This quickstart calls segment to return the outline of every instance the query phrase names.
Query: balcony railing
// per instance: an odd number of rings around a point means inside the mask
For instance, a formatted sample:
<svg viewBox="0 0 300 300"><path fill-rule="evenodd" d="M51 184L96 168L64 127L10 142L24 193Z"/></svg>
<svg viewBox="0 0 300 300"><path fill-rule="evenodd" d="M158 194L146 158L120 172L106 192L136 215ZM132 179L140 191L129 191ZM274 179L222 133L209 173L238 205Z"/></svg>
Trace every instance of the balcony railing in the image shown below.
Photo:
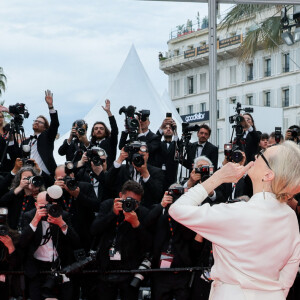
<svg viewBox="0 0 300 300"><path fill-rule="evenodd" d="M282 106L284 107L288 107L289 105L289 97L287 96L283 98L283 102Z"/></svg>
<svg viewBox="0 0 300 300"><path fill-rule="evenodd" d="M283 66L283 72L285 73L290 71L290 67L288 66Z"/></svg>
<svg viewBox="0 0 300 300"><path fill-rule="evenodd" d="M265 77L270 77L271 75L271 70L266 70L265 73Z"/></svg>

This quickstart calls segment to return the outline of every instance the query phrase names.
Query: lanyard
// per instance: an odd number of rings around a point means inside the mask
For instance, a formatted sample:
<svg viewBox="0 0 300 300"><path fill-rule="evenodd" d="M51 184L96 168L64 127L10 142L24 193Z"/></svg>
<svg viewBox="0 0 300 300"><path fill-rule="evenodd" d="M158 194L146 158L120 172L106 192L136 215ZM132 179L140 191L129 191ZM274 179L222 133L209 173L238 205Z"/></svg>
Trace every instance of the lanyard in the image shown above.
<svg viewBox="0 0 300 300"><path fill-rule="evenodd" d="M18 222L17 229L20 234L22 230L22 224L23 216L25 212L29 202L31 198L31 196L29 195L24 194L24 198L22 204L21 211Z"/></svg>
<svg viewBox="0 0 300 300"><path fill-rule="evenodd" d="M112 247L115 247L117 242L118 234L120 226L124 223L124 220L120 222L118 221L120 220L117 220L116 225L116 231L115 236L112 243Z"/></svg>
<svg viewBox="0 0 300 300"><path fill-rule="evenodd" d="M172 251L172 246L174 234L174 230L171 217L169 215L168 218L169 227L171 235L171 236L169 240L168 249L167 247L167 252L169 255Z"/></svg>

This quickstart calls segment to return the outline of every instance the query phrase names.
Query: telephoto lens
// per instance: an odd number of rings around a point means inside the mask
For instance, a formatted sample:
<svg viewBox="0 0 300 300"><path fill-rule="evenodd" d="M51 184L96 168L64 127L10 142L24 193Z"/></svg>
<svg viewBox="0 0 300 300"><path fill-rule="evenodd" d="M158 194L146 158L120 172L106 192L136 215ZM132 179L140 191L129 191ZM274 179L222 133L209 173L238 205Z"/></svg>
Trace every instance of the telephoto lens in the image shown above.
<svg viewBox="0 0 300 300"><path fill-rule="evenodd" d="M131 282L130 285L135 288L139 288L141 284L141 283L144 279L144 277L141 273L138 273L134 274L134 277ZM150 269L151 267L151 262L148 258L144 258L144 259L139 267L139 270L143 270Z"/></svg>

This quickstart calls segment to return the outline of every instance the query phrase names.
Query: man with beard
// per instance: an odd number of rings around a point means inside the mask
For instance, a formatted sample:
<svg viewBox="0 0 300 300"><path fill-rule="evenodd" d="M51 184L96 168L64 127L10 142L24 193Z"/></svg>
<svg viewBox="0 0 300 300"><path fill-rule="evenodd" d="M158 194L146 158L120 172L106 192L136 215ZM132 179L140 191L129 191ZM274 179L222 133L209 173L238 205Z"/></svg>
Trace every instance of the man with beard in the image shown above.
<svg viewBox="0 0 300 300"><path fill-rule="evenodd" d="M211 130L209 126L205 124L202 124L199 128L197 135L198 137L198 142L193 143L189 143L187 150L187 158L184 162L184 166L190 170L192 169L192 165L195 158L203 155L210 159L212 161L214 168L214 170L216 170L218 166L218 148L209 142L208 141L209 138L211 133Z"/></svg>

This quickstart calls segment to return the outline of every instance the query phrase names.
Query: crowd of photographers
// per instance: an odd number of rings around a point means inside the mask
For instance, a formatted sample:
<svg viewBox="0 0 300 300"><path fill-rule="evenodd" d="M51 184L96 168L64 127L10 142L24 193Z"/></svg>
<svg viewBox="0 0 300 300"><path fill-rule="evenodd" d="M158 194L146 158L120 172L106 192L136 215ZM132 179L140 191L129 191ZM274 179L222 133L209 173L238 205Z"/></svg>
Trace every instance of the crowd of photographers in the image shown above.
<svg viewBox="0 0 300 300"><path fill-rule="evenodd" d="M50 120L40 115L32 123L33 134L26 138L22 125L24 118L28 118L28 112L24 104L16 104L8 108L0 106L0 280L1 299L15 298L36 300L43 299L139 299L208 299L211 281L210 274L213 258L211 243L175 221L168 214L169 206L188 189L206 180L219 167L229 162L243 165L252 160L262 151L285 140L292 140L299 145L300 126L291 126L283 136L279 127L273 133L262 133L257 130L249 110L237 105L236 115L230 117L233 129L231 142L224 145L224 161L218 164L218 148L209 142L211 131L207 125L176 124L169 112L155 134L150 129L150 110L137 111L134 106L122 107L118 112L125 115L125 127L118 141L119 130L108 99L102 108L107 114L111 129L101 120L92 125L91 137L87 136L88 124L83 120L74 120L70 135L59 148L58 153L66 158L65 164L57 166L53 154L55 140L59 125L58 114L54 107L53 94L48 89L45 93L45 101L49 108ZM246 175L236 183L225 183L210 193L204 203L215 205L240 201L248 201L252 194L251 179ZM299 298L299 275L287 299L293 300ZM299 194L288 202L299 218ZM142 271L134 273L123 270L141 270L160 269L155 272L146 274ZM191 134L197 132L198 142L191 143ZM4 113L12 115L9 123L5 124ZM177 128L182 125L182 136L177 136ZM117 146L120 151L117 157ZM13 274L16 270L22 273Z"/></svg>

